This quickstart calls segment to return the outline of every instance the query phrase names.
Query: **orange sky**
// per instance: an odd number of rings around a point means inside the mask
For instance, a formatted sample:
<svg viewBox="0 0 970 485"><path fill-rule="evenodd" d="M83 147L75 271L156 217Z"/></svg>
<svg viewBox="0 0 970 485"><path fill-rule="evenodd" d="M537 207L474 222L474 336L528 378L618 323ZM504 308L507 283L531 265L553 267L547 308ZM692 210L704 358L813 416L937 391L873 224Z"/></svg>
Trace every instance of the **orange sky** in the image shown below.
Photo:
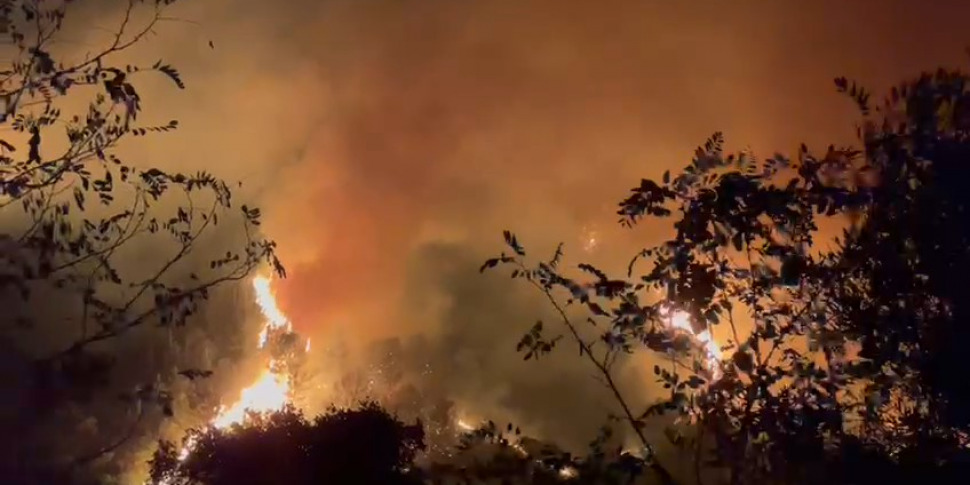
<svg viewBox="0 0 970 485"><path fill-rule="evenodd" d="M618 229L612 207L638 179L684 165L695 147L716 130L724 130L732 148L752 147L758 152L791 151L801 140L818 147L851 140L855 120L851 103L833 92L832 77L844 75L878 88L929 67L964 64L970 3L887 0L690 1L350 0L267 2L252 0L210 0L180 7L179 17L193 22L169 24L165 39L145 48L182 68L189 90L165 101L165 110L180 117L181 133L149 143L152 162L207 170L244 181L243 195L259 200L265 211L265 229L277 240L291 276L280 285L280 298L298 329L320 340L335 332L360 345L391 336L425 334L436 344L427 352L448 363L454 397L524 416L545 426L591 412L580 400L599 389L594 381L575 386L553 403L546 402L553 377L588 375L567 358L551 368L528 366L512 356L515 340L534 320L539 308L518 289L476 272L482 259L501 249L500 230L508 228L547 251L560 239L578 250L583 228L596 228L604 242L590 258L616 268L658 228Z"/></svg>

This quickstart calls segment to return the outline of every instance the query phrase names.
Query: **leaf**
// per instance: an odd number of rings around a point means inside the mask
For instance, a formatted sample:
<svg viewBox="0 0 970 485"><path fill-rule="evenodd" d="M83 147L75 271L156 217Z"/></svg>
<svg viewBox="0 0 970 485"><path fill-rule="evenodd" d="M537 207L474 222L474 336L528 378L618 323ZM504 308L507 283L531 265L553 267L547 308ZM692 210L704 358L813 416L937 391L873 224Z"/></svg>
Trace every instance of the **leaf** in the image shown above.
<svg viewBox="0 0 970 485"><path fill-rule="evenodd" d="M563 253L563 244L561 241L557 246L556 250L552 259L547 263L551 268L555 269L561 260Z"/></svg>
<svg viewBox="0 0 970 485"><path fill-rule="evenodd" d="M179 73L176 69L171 66L167 65L157 64L157 70L161 72L171 79L180 89L185 89L185 85L181 78Z"/></svg>
<svg viewBox="0 0 970 485"><path fill-rule="evenodd" d="M733 354L732 359L735 364L738 368L740 370L749 374L753 368L754 364L752 356L746 351L742 349L740 349Z"/></svg>
<svg viewBox="0 0 970 485"><path fill-rule="evenodd" d="M583 271L591 274L596 276L599 280L607 280L608 278L606 274L602 271L595 267L591 265L586 263L578 264L578 268Z"/></svg>
<svg viewBox="0 0 970 485"><path fill-rule="evenodd" d="M198 378L205 378L209 377L213 375L213 371L208 370L192 369L184 369L186 370L179 371L178 374L190 380L194 380Z"/></svg>
<svg viewBox="0 0 970 485"><path fill-rule="evenodd" d="M692 389L696 389L703 385L706 381L698 376L694 375L689 377L685 384Z"/></svg>
<svg viewBox="0 0 970 485"><path fill-rule="evenodd" d="M603 316L609 316L609 313L604 310L600 305L594 302L588 302L587 305L592 312L596 315Z"/></svg>
<svg viewBox="0 0 970 485"><path fill-rule="evenodd" d="M493 258L486 260L484 264L480 267L480 273L482 273L487 269L493 268L493 267L497 266L499 262L499 258Z"/></svg>
<svg viewBox="0 0 970 485"><path fill-rule="evenodd" d="M522 256L526 255L524 250L518 241L515 235L506 229L503 233L504 239L507 245L514 250L517 255Z"/></svg>
<svg viewBox="0 0 970 485"><path fill-rule="evenodd" d="M30 139L28 141L29 149L28 162L40 162L41 158L39 150L41 141L40 130L35 126L30 129L31 135Z"/></svg>

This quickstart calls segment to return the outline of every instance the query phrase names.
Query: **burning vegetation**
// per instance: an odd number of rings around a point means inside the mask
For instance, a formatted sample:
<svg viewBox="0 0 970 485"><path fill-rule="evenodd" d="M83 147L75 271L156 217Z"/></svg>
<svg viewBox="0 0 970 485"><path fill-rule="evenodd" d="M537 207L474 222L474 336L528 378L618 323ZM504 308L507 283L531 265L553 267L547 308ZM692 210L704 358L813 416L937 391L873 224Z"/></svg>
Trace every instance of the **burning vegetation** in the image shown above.
<svg viewBox="0 0 970 485"><path fill-rule="evenodd" d="M254 382L240 391L237 399L229 405L220 406L211 421L200 429L190 430L183 439L178 453L171 443L162 442L152 461L152 477L146 485L182 485L198 480L213 484L236 483L230 476L250 476L256 471L244 472L245 466L229 467L211 461L220 448L232 449L239 435L248 436L268 447L271 439L260 434L279 432L276 428L297 425L309 428L320 427L318 432L331 437L337 431L325 429L323 424L333 419L366 419L373 415L381 416L403 429L398 446L405 455L390 468L396 477L384 477L380 483L419 483L416 466L430 467L437 475L459 477L478 461L467 462L469 456L482 456L490 462L504 453L516 462L516 474L545 475L567 481L577 478L584 464L573 461L562 451L521 435L517 427L509 437L499 432L494 423L469 421L461 412L449 407L440 415L410 426L402 424L384 410L377 401L362 401L357 408L341 410L331 405L323 416L313 421L306 421L301 410L294 405L297 389L293 384L295 375L310 350L309 341L294 333L291 321L278 306L270 277L256 276L252 281L253 295L263 318L263 326L258 334L256 348L265 353L266 365ZM667 316L671 330L691 336L706 355L705 360L713 373L719 366L720 351L705 331L694 338L688 314L671 310ZM355 458L351 470L316 472L328 477L339 475L361 480L360 467L374 467ZM375 378L381 373L378 368L376 374L367 380L370 392L382 392L387 399L390 389L376 387ZM480 470L484 474L495 473L494 463ZM199 479L206 473L225 473L229 475ZM256 459L237 455L230 460L241 462ZM296 452L304 460L314 455L310 452ZM279 446L306 446L295 441ZM292 477L303 484L309 477ZM206 469L217 466L225 467L222 471ZM357 451L364 454L373 452L369 449ZM430 416L426 411L419 414L426 418ZM425 403L418 401L417 406L426 407Z"/></svg>
<svg viewBox="0 0 970 485"><path fill-rule="evenodd" d="M730 153L720 132L710 137L680 171L640 181L616 207L623 225L631 228L646 219L668 223L674 235L639 251L619 278L586 262L567 267L561 244L550 259L535 261L511 230L504 233L505 250L482 264L481 271L501 267L537 292L552 318L532 325L515 346L527 362L574 348L609 400L609 424L582 450L555 446L555 429L539 440L514 424L500 425L424 388L438 369L428 362L413 376L401 377L400 348L388 343L358 367L308 375L308 362L322 362L334 343L300 336L276 302L273 283L286 275L273 242L262 235L261 210L233 202L232 185L208 173L181 173L124 161L116 148L123 139L174 132L180 123L145 124L140 79L151 74L186 90L181 74L167 63L123 64L115 57L153 32L174 0L131 0L122 5L120 25L100 51L71 60L53 47L73 2L0 1L0 29L12 59L0 75L0 124L9 129L0 140L0 211L10 225L0 237L0 284L11 329L1 342L15 383L4 419L1 480L16 484L102 483L126 465L124 452L178 416L178 384L213 376L213 370L182 369L178 344L218 289L249 283L263 319L247 349L262 365L245 386L227 396L176 444L162 440L152 458L150 483L161 485L317 484L522 483L627 483L756 485L963 483L970 472L970 362L965 357L970 317L970 209L970 75L943 68L897 85L876 108L867 89L841 77L834 84L859 110L858 146L756 158L751 152ZM637 403L640 389L619 378L624 365L655 374L655 402ZM844 218L843 230L828 246L817 244L823 221ZM602 253L609 241L590 229L582 235L584 254ZM150 328L169 338L143 337Z"/></svg>

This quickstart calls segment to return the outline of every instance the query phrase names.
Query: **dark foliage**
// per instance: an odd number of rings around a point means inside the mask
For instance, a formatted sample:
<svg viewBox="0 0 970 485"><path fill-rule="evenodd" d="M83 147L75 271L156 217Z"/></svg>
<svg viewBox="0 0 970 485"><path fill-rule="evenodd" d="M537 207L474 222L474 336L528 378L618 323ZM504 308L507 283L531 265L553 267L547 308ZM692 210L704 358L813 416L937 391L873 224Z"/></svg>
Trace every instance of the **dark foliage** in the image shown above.
<svg viewBox="0 0 970 485"><path fill-rule="evenodd" d="M181 446L162 441L151 463L151 476L154 484L179 485L267 485L284 483L292 485L334 483L351 485L356 484L408 485L422 483L414 466L415 457L424 447L424 434L421 424L406 425L373 402L369 402L350 410L332 410L311 420L292 409L261 415L251 414L245 423L226 429L208 428L189 432ZM192 450L184 460L178 459L183 446L190 446Z"/></svg>
<svg viewBox="0 0 970 485"><path fill-rule="evenodd" d="M614 279L588 264L578 268L591 278L575 279L560 271L561 249L551 261L527 267L523 245L508 231L504 239L512 252L487 261L482 270L504 263L514 266L512 277L526 279L548 297L558 311L566 331L607 382L628 422L648 449L653 449L640 431L651 417L672 412L681 424L667 433L672 442L695 455L695 472L681 481L722 483L962 483L970 469L970 361L963 355L970 344L970 286L964 280L970 269L970 76L942 69L894 87L882 107L872 108L868 91L840 77L836 83L860 108L859 148L828 148L824 156L815 156L804 145L793 160L780 154L760 161L749 154L724 154L722 135L713 135L680 174L665 173L660 181L644 179L620 205L621 223L632 226L644 218L669 218L676 230L674 238L643 250L631 263L627 277ZM656 352L665 363L653 369L670 396L642 412L631 410L610 374L617 356L641 348ZM545 337L539 324L519 344L529 360L553 349L560 336ZM817 245L819 220L839 222L846 228L833 244ZM583 305L599 337L587 338L568 307ZM725 356L714 361L696 336L714 334ZM671 326L674 314L689 316L690 330ZM665 482L673 479L654 458L653 468Z"/></svg>
<svg viewBox="0 0 970 485"><path fill-rule="evenodd" d="M427 468L426 475L431 483L443 483L467 485L488 483L546 485L580 484L613 485L627 485L641 482L649 462L620 448L612 449L608 444L613 436L610 427L604 427L590 444L585 455L578 455L564 451L554 445L523 436L519 428L511 424L502 429L491 421L477 429L463 435L453 461L448 463L437 463Z"/></svg>
<svg viewBox="0 0 970 485"><path fill-rule="evenodd" d="M0 298L4 305L0 344L4 349L4 367L16 369L3 379L5 401L0 416L0 475L33 483L67 483L65 478L123 447L145 421L173 414L170 384L177 376L148 370L124 383L116 382L114 372L130 345L117 343L138 328L159 327L171 330L189 323L216 289L245 279L263 265L283 274L273 243L259 235L260 211L246 206L235 206L229 184L209 173L175 173L120 158L115 149L136 137L165 135L178 129L177 119L156 125L144 124L143 109L152 101L139 90L144 78L158 75L171 82L172 90L186 89L179 71L162 61L123 65L118 58L159 28L166 8L176 0L130 0L117 5L117 28L102 45L85 47L86 55L62 55L55 47L67 17L78 2L0 1L0 32L8 53L0 69L0 125L5 129L0 144L0 213L5 220L0 237ZM213 231L237 230L232 244L210 247ZM98 425L93 437L74 432L86 421ZM205 377L206 370L188 370L183 377ZM59 469L54 480L38 469ZM133 375L140 362L124 362ZM135 257L148 249L152 258Z"/></svg>
<svg viewBox="0 0 970 485"><path fill-rule="evenodd" d="M879 177L879 184L864 191L869 201L863 225L847 239L838 269L848 283L831 288L828 295L839 304L839 329L862 342L861 354L867 365L861 372L883 369L900 378L895 383L875 383L873 390L887 400L890 390L900 385L919 396L928 433L952 428L970 432L970 380L966 379L970 366L966 354L970 340L970 287L966 280L970 266L970 96L966 74L940 70L894 88L885 105L895 113L905 113L905 120L887 119L881 130L866 132L867 161Z"/></svg>

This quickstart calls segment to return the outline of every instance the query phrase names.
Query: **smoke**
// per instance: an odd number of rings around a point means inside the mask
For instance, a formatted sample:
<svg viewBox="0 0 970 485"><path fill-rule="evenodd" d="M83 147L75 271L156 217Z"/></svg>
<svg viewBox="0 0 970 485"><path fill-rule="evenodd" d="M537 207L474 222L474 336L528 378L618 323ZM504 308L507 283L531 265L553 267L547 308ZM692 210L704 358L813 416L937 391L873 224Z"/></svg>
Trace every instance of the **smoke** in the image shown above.
<svg viewBox="0 0 970 485"><path fill-rule="evenodd" d="M419 357L402 365L416 369L431 361L449 396L483 418L497 414L523 420L544 432L570 434L555 423L586 423L566 439L574 442L600 422L607 409L600 387L570 354L541 365L522 361L513 352L518 335L546 311L526 289L476 271L482 259L500 249L499 232L507 227L547 254L560 239L567 243L567 254L619 269L636 246L657 237L658 226L627 232L614 226L613 205L637 179L684 165L693 147L715 130L725 130L734 147L786 151L801 140L817 146L852 140L852 105L832 92L830 78L845 74L878 88L925 67L958 62L964 40L955 12L932 12L913 3L837 2L613 2L608 6L586 2L334 1L324 2L200 2L178 16L199 23L175 26L188 34L155 49L182 67L191 89L165 103L182 118L184 131L157 149L157 158L239 177L266 212L266 230L277 240L291 277L279 284L280 297L298 330L319 342L340 338L360 360L383 340L424 338ZM594 252L582 253L583 228L595 227L602 241ZM629 388L642 387L644 377L630 372ZM216 50L199 48L212 38Z"/></svg>
<svg viewBox="0 0 970 485"><path fill-rule="evenodd" d="M253 0L210 0L177 6L157 36L131 55L137 58L162 58L180 68L189 88L177 94L162 88L146 94L148 114L180 119L179 133L144 139L129 148L143 161L172 169L208 171L244 183L237 197L263 207L266 232L276 239L290 277L277 283L280 301L298 331L312 338L315 349L338 340L349 350L337 373L367 362L390 340L400 341L402 372L422 373L431 367L436 388L472 418L515 419L540 434L574 444L585 442L610 410L608 397L569 347L545 363L523 362L513 349L518 338L537 319L550 316L539 297L495 274L478 275L480 262L501 250L500 230L511 229L545 258L559 241L566 241L567 262L589 261L618 272L636 248L663 235L663 225L624 231L614 223L613 205L640 179L684 166L694 147L716 130L724 130L733 149L752 147L756 152L789 151L803 141L816 147L853 141L853 106L831 90L831 78L843 74L878 89L927 67L962 64L963 26L970 5L934 10L915 1L717 2L616 1L350 0L268 2ZM226 321L238 319L243 298L227 298L206 312L206 330L193 334L211 364L234 354L219 343L242 340ZM78 12L85 26L110 27L115 2L91 2ZM631 363L622 384L644 401L649 382ZM597 246L583 250L591 231L596 232ZM82 49L90 39L80 35L70 47Z"/></svg>
<svg viewBox="0 0 970 485"><path fill-rule="evenodd" d="M586 2L335 1L322 4L316 18L293 6L306 20L275 53L291 52L296 81L291 89L289 74L271 73L273 99L286 106L284 91L299 97L303 111L287 112L306 139L292 146L295 161L274 161L270 167L282 166L261 194L269 219L267 227L279 240L292 276L281 284L281 297L299 329L319 340L338 332L359 349L386 338L426 335L430 344L421 357L438 362L450 396L480 416L505 415L575 443L604 417L603 390L571 355L539 365L521 361L512 350L519 334L544 314L540 303L523 288L475 272L482 259L500 249L499 230L511 229L545 256L559 239L567 242L567 257L588 259L618 271L637 245L657 237L660 226L625 232L614 226L613 205L641 176L658 176L664 169L682 167L694 147L715 130L725 130L734 147L786 151L803 141L818 147L852 141L854 117L852 104L832 92L831 78L845 74L877 88L930 66L961 61L963 39L952 12L919 11L914 3L899 2L894 11L881 4L762 2L613 2L608 6ZM603 243L593 253L582 252L583 228L596 227ZM631 372L628 388L643 388L643 377ZM555 423L581 423L573 434ZM918 44L904 40L916 37L928 40Z"/></svg>

